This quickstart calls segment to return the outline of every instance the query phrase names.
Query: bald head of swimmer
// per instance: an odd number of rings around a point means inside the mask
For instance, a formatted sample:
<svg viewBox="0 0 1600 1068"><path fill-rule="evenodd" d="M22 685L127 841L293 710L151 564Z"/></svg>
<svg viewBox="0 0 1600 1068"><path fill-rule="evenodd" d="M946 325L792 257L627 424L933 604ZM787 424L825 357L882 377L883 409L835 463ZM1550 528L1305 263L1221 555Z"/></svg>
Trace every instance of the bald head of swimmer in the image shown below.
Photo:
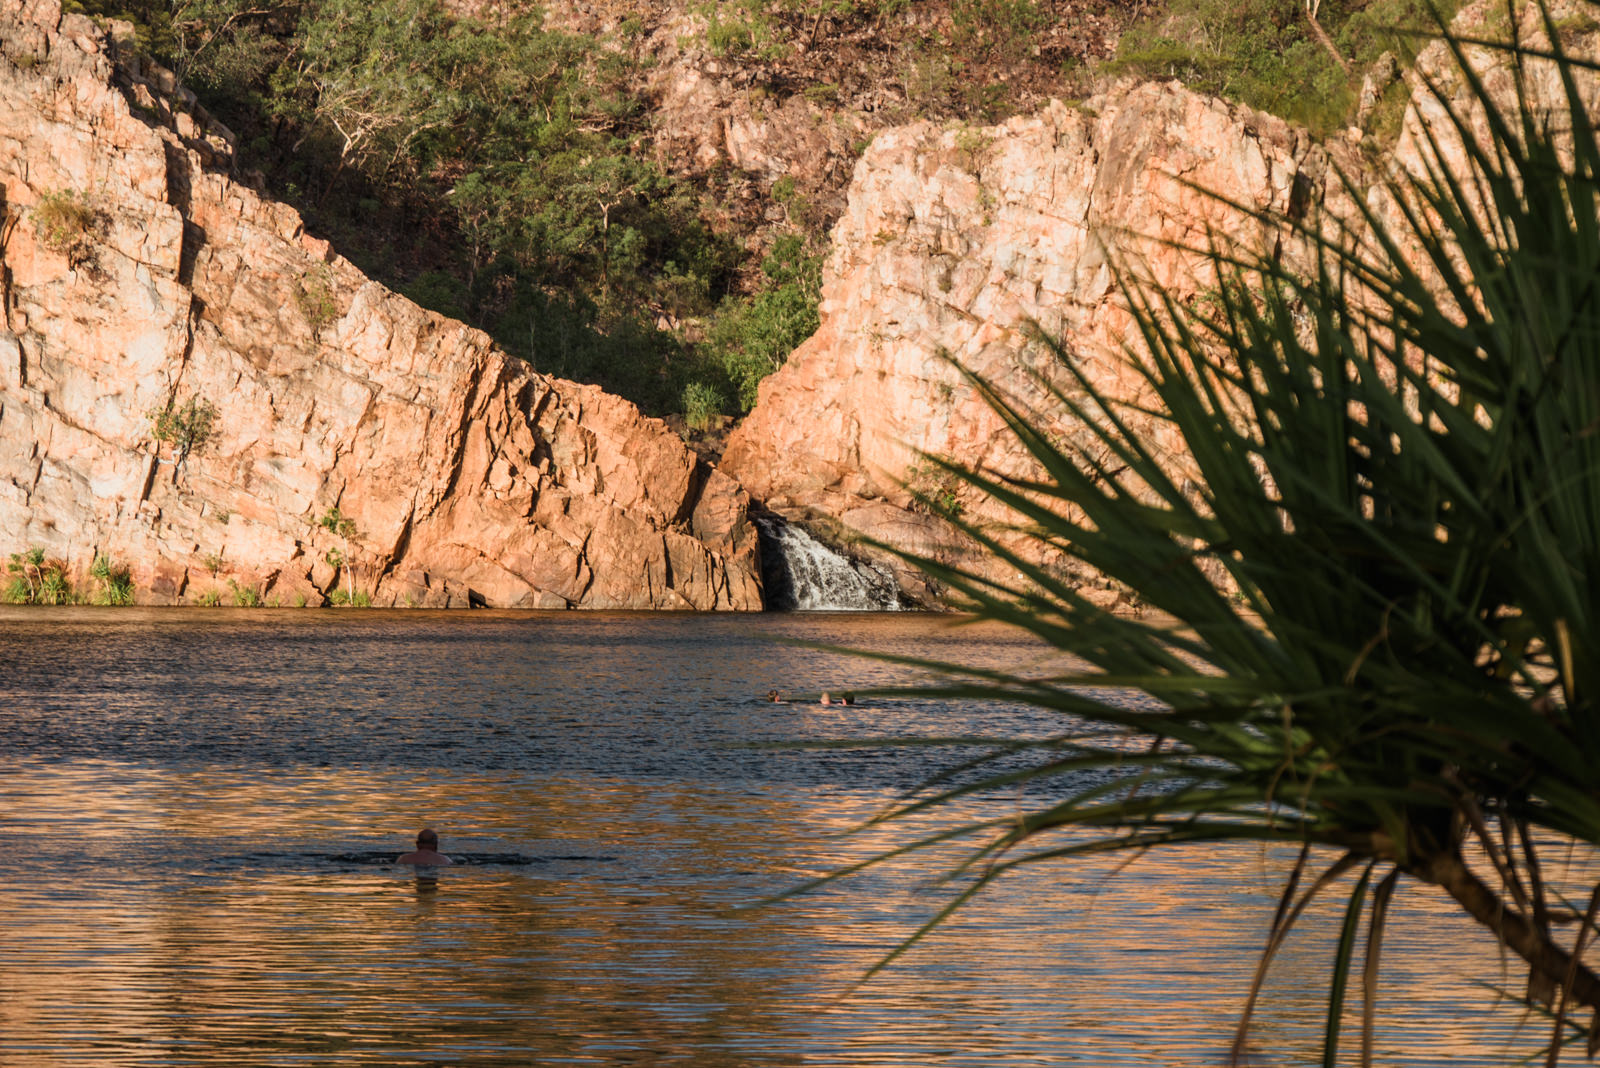
<svg viewBox="0 0 1600 1068"><path fill-rule="evenodd" d="M452 859L438 852L438 836L432 828L423 828L416 837L417 850L396 859L398 863L427 867L454 864Z"/></svg>

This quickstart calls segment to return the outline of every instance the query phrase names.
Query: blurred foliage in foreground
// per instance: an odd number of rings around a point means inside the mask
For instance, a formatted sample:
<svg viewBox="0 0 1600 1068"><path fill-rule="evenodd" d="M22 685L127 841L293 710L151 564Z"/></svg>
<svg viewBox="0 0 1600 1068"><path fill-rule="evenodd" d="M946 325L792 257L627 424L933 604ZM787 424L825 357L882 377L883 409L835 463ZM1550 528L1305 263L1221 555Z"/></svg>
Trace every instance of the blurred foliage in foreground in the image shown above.
<svg viewBox="0 0 1600 1068"><path fill-rule="evenodd" d="M1266 965L1315 897L1342 894L1344 923L1329 958L1325 1064L1335 1063L1349 977L1360 974L1362 1062L1370 1064L1376 980L1392 898L1411 881L1437 886L1526 966L1530 984L1511 998L1546 1015L1552 1045L1593 1038L1600 979L1590 963L1600 889L1584 862L1600 839L1600 346L1600 152L1584 101L1595 94L1595 67L1513 46L1482 49L1451 41L1459 69L1420 89L1438 108L1430 145L1463 144L1465 164L1392 180L1393 214L1382 217L1359 195L1361 242L1328 224L1256 216L1311 248L1309 268L1206 249L1225 281L1200 310L1122 275L1143 336L1136 360L1153 395L1146 408L1186 441L1200 488L1191 492L1085 376L1054 396L1086 429L1079 448L1046 436L997 384L976 382L1040 465L1037 480L1003 479L947 461L943 467L1016 510L1020 530L1101 571L1137 594L1151 615L1118 618L984 528L968 529L1024 577L1003 586L922 558L917 563L979 604L983 616L1017 624L1093 668L1048 679L977 675L946 666L945 695L1020 700L1060 712L1068 731L1050 742L1018 742L962 773L930 784L882 818L891 821L997 787L1035 804L904 845L897 854L967 838L977 844L952 878L952 900L899 953L1012 867L1085 854L1266 842L1300 845L1239 1030L1240 1053ZM1469 51L1512 75L1517 91L1491 95L1466 59ZM1107 688L1137 689L1158 699L1159 710L1105 700ZM1018 752L1036 754L1027 771L1014 770Z"/></svg>

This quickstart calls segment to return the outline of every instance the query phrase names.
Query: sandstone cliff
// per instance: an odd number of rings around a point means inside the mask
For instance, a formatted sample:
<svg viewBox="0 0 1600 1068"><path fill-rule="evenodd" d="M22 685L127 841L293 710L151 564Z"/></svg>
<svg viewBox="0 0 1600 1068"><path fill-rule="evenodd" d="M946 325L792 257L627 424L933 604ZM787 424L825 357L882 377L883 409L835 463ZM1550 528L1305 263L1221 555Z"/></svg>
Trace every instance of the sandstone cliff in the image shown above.
<svg viewBox="0 0 1600 1068"><path fill-rule="evenodd" d="M1203 257L1178 250L1181 245L1204 246L1213 230L1253 248L1273 249L1279 235L1240 226L1236 212L1200 188L1252 207L1295 213L1330 195L1330 150L1348 170L1360 164L1343 146L1325 147L1280 119L1189 92L1174 83L1120 87L1076 108L1054 102L1040 113L986 128L917 124L881 133L859 163L825 271L821 328L761 389L759 403L731 439L722 465L757 498L789 517L823 518L845 540L861 535L910 551L973 566L981 561L939 513L982 522L1004 518L995 507L922 461L924 452L1015 475L1027 469L1019 447L950 361L997 383L1048 418L1047 384L1064 382L1060 357L1075 361L1111 397L1137 401L1140 385L1121 354L1133 326L1108 261L1108 248L1183 300L1201 299L1213 280ZM1051 430L1070 439L1079 428L1058 418ZM1059 340L1059 355L1041 336Z"/></svg>
<svg viewBox="0 0 1600 1068"><path fill-rule="evenodd" d="M597 389L541 376L496 350L484 334L428 312L372 282L303 229L298 215L228 178L229 138L161 70L145 69L84 17L61 14L57 0L0 0L0 551L40 547L81 574L97 553L131 565L140 601L172 603L232 580L269 598L317 603L340 587L370 592L375 603L549 607L759 609L757 542L744 493L728 476L702 466L663 425ZM153 439L149 413L193 398L217 407L216 430L183 458ZM334 508L351 526L318 524ZM64 204L66 232L50 226Z"/></svg>

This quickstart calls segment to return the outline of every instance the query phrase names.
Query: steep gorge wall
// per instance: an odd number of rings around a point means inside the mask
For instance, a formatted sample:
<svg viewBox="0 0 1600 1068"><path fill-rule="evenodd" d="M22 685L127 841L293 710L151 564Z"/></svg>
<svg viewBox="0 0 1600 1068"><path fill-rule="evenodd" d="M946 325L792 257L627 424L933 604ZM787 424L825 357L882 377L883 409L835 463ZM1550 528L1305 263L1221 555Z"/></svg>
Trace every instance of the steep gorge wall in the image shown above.
<svg viewBox="0 0 1600 1068"><path fill-rule="evenodd" d="M860 161L825 270L821 327L761 389L759 403L731 440L722 466L771 508L790 517L821 519L837 538L862 536L947 561L983 567L983 559L938 513L983 521L1006 518L994 504L938 474L918 458L924 452L1014 475L1029 469L1020 447L950 361L989 379L1052 422L1051 431L1070 441L1083 431L1048 400L1047 385L1067 382L1059 358L1040 338L1047 335L1109 397L1137 402L1141 384L1122 353L1134 327L1107 256L1135 264L1181 300L1196 298L1215 282L1204 258L1179 246L1204 247L1213 231L1253 248L1272 249L1279 235L1240 225L1238 213L1202 189L1251 207L1293 212L1331 195L1330 150L1347 170L1360 166L1353 151L1320 145L1282 120L1187 91L1175 83L1123 87L1074 107L1055 102L1041 112L986 129L918 124L881 133ZM1158 423L1142 421L1175 468L1185 461L1177 443L1162 441Z"/></svg>
<svg viewBox="0 0 1600 1068"><path fill-rule="evenodd" d="M303 229L297 214L229 178L229 139L158 70L144 69L83 17L61 14L56 0L0 0L0 535L0 552L38 546L82 574L97 553L131 565L140 601L175 602L232 579L272 597L317 602L352 580L378 603L547 607L759 609L758 548L744 493L730 478L701 464L664 425L598 389L540 376L494 348L485 334L425 311L369 280ZM218 407L217 431L181 463L153 440L148 412L199 397ZM77 248L44 237L40 203L67 191L94 212ZM348 538L317 524L331 507L356 525Z"/></svg>
<svg viewBox="0 0 1600 1068"><path fill-rule="evenodd" d="M1061 365L1068 360L1112 401L1139 404L1143 385L1124 354L1135 329L1108 258L1133 268L1180 302L1203 302L1216 277L1206 257L1187 251L1217 236L1235 247L1294 260L1307 254L1290 234L1249 220L1226 202L1293 218L1313 209L1366 233L1338 171L1350 178L1369 208L1394 231L1405 227L1380 174L1427 176L1431 165L1465 177L1471 168L1439 100L1416 92L1392 152L1376 160L1357 132L1322 144L1280 119L1165 83L1116 87L1076 108L1059 104L987 129L916 124L881 133L858 165L825 271L821 328L762 387L758 404L730 441L722 466L768 507L790 518L811 519L837 540L868 539L1007 579L1014 577L941 518L940 512L983 524L1014 519L993 502L940 475L919 458L928 453L1005 475L1033 473L1021 446L956 370L955 363L999 385L1062 442L1086 440L1085 432L1047 392L1051 384L1074 388ZM1416 72L1444 88L1481 143L1487 143L1487 122L1443 41L1419 55ZM1583 8L1566 0L1551 0L1550 13L1571 56L1600 55L1600 28ZM1533 111L1563 119L1562 79L1552 63L1532 63L1523 71L1521 92ZM1505 52L1472 46L1467 59L1494 97L1513 110L1520 91ZM1129 409L1122 414L1170 470L1184 472L1189 458L1161 421ZM1463 8L1453 24L1464 38L1508 38L1503 7L1482 1ZM1547 46L1538 5L1520 8L1516 38L1533 49ZM1012 544L1036 562L1071 570L1071 562L1034 541L1013 537ZM1600 114L1600 76L1578 69L1576 81L1591 115ZM901 577L916 588L917 576L902 566ZM1079 576L1092 589L1098 576Z"/></svg>

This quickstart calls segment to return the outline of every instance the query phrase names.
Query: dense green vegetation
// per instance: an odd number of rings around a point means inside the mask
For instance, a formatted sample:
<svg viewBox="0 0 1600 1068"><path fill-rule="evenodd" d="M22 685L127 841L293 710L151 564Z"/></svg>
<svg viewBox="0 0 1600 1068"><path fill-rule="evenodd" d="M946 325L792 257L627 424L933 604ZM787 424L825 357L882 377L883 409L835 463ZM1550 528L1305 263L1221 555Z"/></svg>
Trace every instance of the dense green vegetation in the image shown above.
<svg viewBox="0 0 1600 1068"><path fill-rule="evenodd" d="M825 19L868 21L878 25L905 10L914 0L763 0L705 0L690 6L708 21L707 43L714 55L774 59L788 55L798 43L815 44L817 30ZM1015 62L1031 53L1035 33L1050 20L1036 0L949 0L953 55L980 61L998 59Z"/></svg>
<svg viewBox="0 0 1600 1068"><path fill-rule="evenodd" d="M729 300L711 330L706 346L737 390L739 410L747 410L755 404L757 386L765 376L780 367L788 354L819 327L821 254L809 251L802 237L793 235L780 239L761 266L770 281L769 288L749 300Z"/></svg>
<svg viewBox="0 0 1600 1068"><path fill-rule="evenodd" d="M67 0L69 6L131 21L142 46L175 71L240 137L240 166L263 172L271 192L300 208L310 226L366 270L424 305L479 326L540 370L601 384L658 414L684 411L700 423L749 408L757 382L815 327L823 219L801 210L751 252L749 220L735 224L715 173L688 180L659 165L652 151L640 23L629 19L602 40L545 28L539 8L500 8L480 18L462 16L433 0ZM705 47L753 70L753 91L798 92L823 103L839 100L839 84L805 84L801 57L816 49L823 27L885 51L881 71L906 93L906 118L952 114L989 120L1007 114L1023 80L1042 92L1074 59L1047 41L1047 30L1077 9L1030 0L940 0L938 38L904 37L897 25L916 11L909 0L703 0L688 6L704 20ZM1349 120L1362 75L1386 49L1406 61L1419 40L1395 29L1422 24L1429 0L1242 0L1168 0L1124 33L1116 65L1155 77L1171 76L1329 130ZM62 195L41 208L40 221L60 243L92 223L80 201ZM310 275L301 301L313 325L336 306ZM1388 90L1390 112L1404 92L1397 83Z"/></svg>
<svg viewBox="0 0 1600 1068"><path fill-rule="evenodd" d="M878 859L970 841L949 904L917 938L993 880L1021 865L1108 853L1133 857L1147 849L1287 847L1283 893L1239 1027L1239 1056L1270 960L1319 897L1338 894L1343 921L1330 941L1324 1065L1338 1061L1347 987L1358 974L1361 1063L1372 1064L1382 949L1405 914L1390 904L1415 883L1435 888L1465 926L1486 929L1528 976L1483 975L1550 1040L1549 1065L1568 1042L1596 1050L1600 979L1592 950L1600 902L1591 853L1600 837L1600 359L1600 142L1587 109L1589 73L1502 48L1496 97L1465 62L1430 87L1440 141L1464 145L1469 174L1439 170L1392 178L1393 223L1352 197L1374 239L1354 249L1343 226L1258 214L1244 222L1288 233L1315 253L1303 275L1278 258L1209 250L1222 283L1196 308L1122 274L1141 334L1132 358L1154 396L1142 409L1108 398L1061 352L1071 383L1053 397L1084 429L1084 440L1064 443L995 384L975 381L1039 465L1037 478L1008 480L945 460L940 468L1015 510L1017 535L1110 577L1153 610L1147 618L1113 614L1034 552L1015 553L993 528L966 528L1010 565L997 580L920 558L919 565L980 605L983 616L1014 623L1091 666L1052 677L1014 677L949 668L943 694L1027 702L1063 715L1060 737L989 748L992 754L938 779L883 819L894 821L987 790L1008 800L994 820L944 828ZM1175 473L1157 461L1175 436L1185 441L1194 470ZM1528 87L1537 80L1556 89L1553 109ZM1132 430L1130 416L1161 421L1149 436ZM1115 689L1141 690L1155 701L1108 698Z"/></svg>
<svg viewBox="0 0 1600 1068"><path fill-rule="evenodd" d="M116 563L107 555L99 554L94 557L89 573L92 586L86 597L73 589L65 560L46 556L44 549L36 546L23 551L10 553L6 571L11 577L0 591L0 602L16 604L63 605L78 603L109 606L125 606L134 603L134 588L129 569Z"/></svg>
<svg viewBox="0 0 1600 1068"><path fill-rule="evenodd" d="M1321 135L1352 123L1363 79L1386 51L1405 66L1436 31L1435 9L1447 16L1456 6L1454 0L1275 0L1169 0L1163 14L1136 22L1121 38L1112 68L1154 78L1180 78L1192 88L1225 96L1303 124ZM1378 87L1388 99L1379 121L1395 121L1407 91L1401 83L1386 81Z"/></svg>
<svg viewBox="0 0 1600 1068"><path fill-rule="evenodd" d="M9 603L60 605L71 602L70 584L67 578L65 564L59 560L47 559L43 548L31 547L24 551L11 553L6 568L11 577L4 590L4 600Z"/></svg>
<svg viewBox="0 0 1600 1068"><path fill-rule="evenodd" d="M644 91L649 62L641 19L625 19L599 39L546 28L539 7L500 6L471 18L437 0L66 0L68 7L132 22L140 46L174 71L239 137L239 167L263 173L270 193L298 207L311 227L373 276L429 307L481 327L541 371L598 383L658 414L685 412L701 424L749 408L758 381L815 328L825 219L781 180L769 193L791 221L774 225L748 204L750 180L711 172L688 179L658 163ZM1060 60L1041 54L1041 32L1062 12L1033 0L940 0L928 14L907 0L690 0L687 10L703 19L704 48L749 69L751 92L847 106L835 81L809 80L824 53L845 40L857 58L828 77L901 83L907 103L899 118L1009 115L1025 72L1037 101ZM336 312L326 284L308 275L300 301L313 327Z"/></svg>
<svg viewBox="0 0 1600 1068"><path fill-rule="evenodd" d="M94 586L90 599L92 604L114 606L126 606L134 603L134 588L129 568L117 564L106 554L97 554L92 561L90 576Z"/></svg>
<svg viewBox="0 0 1600 1068"><path fill-rule="evenodd" d="M258 3L241 0L84 0L88 11L133 21L143 45L169 66L240 136L244 165L264 169L271 186L366 270L424 304L487 329L503 347L544 371L600 383L658 413L679 410L687 386L728 406L746 390L727 368L726 351L745 347L739 328L723 324L744 310L731 285L745 253L707 223L701 191L667 173L641 150L645 107L632 88L639 70L625 52L585 37L543 29L536 8L488 22L451 15L438 0L315 0ZM717 351L702 351L678 331L657 326L708 319L717 322ZM757 308L745 321L768 343L771 315Z"/></svg>

